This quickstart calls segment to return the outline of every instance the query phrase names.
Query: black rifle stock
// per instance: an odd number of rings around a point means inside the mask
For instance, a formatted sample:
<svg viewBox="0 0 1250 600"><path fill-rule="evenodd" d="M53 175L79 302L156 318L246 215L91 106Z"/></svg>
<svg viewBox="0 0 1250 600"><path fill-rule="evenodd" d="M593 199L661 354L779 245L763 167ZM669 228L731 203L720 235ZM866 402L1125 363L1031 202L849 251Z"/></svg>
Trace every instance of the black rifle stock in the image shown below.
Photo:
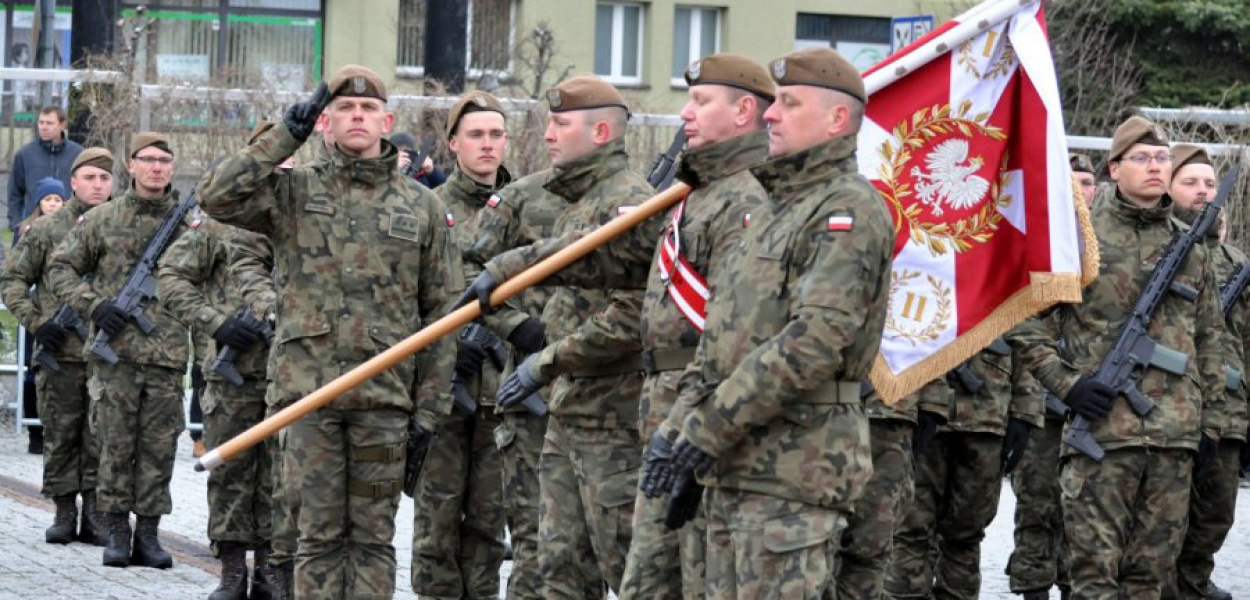
<svg viewBox="0 0 1250 600"><path fill-rule="evenodd" d="M495 333L485 326L477 322L473 322L463 328L461 335L462 339L472 341L480 345L487 350L492 363L502 372L507 362L508 354L507 346ZM538 393L534 393L522 400L520 404L536 416L545 416L548 411L547 405ZM455 388L453 384L453 395L455 395Z"/></svg>
<svg viewBox="0 0 1250 600"><path fill-rule="evenodd" d="M406 177L411 178L415 174L420 172L421 167L426 159L432 152L435 142L433 138L423 141L420 153L413 157L408 166L403 170L402 174Z"/></svg>
<svg viewBox="0 0 1250 600"><path fill-rule="evenodd" d="M67 331L73 331L81 341L86 341L89 335L88 330L80 315L66 303L62 303L53 315L50 320ZM50 349L41 344L35 351L31 358L44 367L54 372L60 372L60 365L51 354Z"/></svg>
<svg viewBox="0 0 1250 600"><path fill-rule="evenodd" d="M1231 277L1221 288L1220 293L1221 305L1224 317L1226 321L1230 318L1231 312L1237 300L1241 295L1250 281L1250 264L1241 264Z"/></svg>
<svg viewBox="0 0 1250 600"><path fill-rule="evenodd" d="M156 297L156 277L154 276L159 258L172 241L179 225L195 202L193 192L187 199L175 205L149 241L143 255L133 267L125 284L114 299L114 303L136 324L145 335L151 333L156 326L144 314L143 309L146 301ZM107 332L99 330L90 346L90 351L110 364L116 364L119 359L109 343L111 337Z"/></svg>
<svg viewBox="0 0 1250 600"><path fill-rule="evenodd" d="M948 372L947 382L962 387L966 392L972 395L977 395L983 387L984 383L972 370L968 363L964 362L954 369Z"/></svg>
<svg viewBox="0 0 1250 600"><path fill-rule="evenodd" d="M234 386L242 386L244 382L242 375L238 372L235 362L241 353L239 349L226 345L219 350L217 355L209 365L210 371L219 375ZM248 308L244 308L235 315L245 326L262 337L266 346L272 345L274 334L272 327L265 321L259 318Z"/></svg>
<svg viewBox="0 0 1250 600"><path fill-rule="evenodd" d="M670 186L675 176L678 164L676 158L688 139L683 127L678 130L667 151L658 155L650 169L647 178L648 183L656 190L664 190Z"/></svg>
<svg viewBox="0 0 1250 600"><path fill-rule="evenodd" d="M1191 302L1198 298L1198 291L1175 280L1193 247L1203 239L1216 220L1220 209L1224 204L1236 178L1238 167L1231 170L1220 183L1220 191L1215 201L1205 207L1192 227L1176 233L1156 264L1138 299L1122 324L1113 344L1089 378L1105 385L1124 396L1135 413L1145 417L1154 407L1154 403L1138 389L1138 381L1150 366L1183 376L1189 357L1159 344L1148 335L1149 326L1166 295L1172 292ZM1064 432L1064 442L1098 462L1105 456L1105 451L1093 438L1088 420L1078 413Z"/></svg>

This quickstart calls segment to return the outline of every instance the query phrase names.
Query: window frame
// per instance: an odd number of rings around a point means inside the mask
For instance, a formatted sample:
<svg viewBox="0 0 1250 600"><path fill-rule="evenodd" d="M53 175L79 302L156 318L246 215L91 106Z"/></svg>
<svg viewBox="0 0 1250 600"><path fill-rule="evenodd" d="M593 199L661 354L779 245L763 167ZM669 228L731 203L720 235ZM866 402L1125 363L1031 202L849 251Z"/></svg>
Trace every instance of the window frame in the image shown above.
<svg viewBox="0 0 1250 600"><path fill-rule="evenodd" d="M688 65L694 60L701 58L702 27L700 26L698 38L695 34L695 19L696 15L701 25L704 13L709 11L715 14L714 33L715 40L713 54L721 51L723 25L725 8L720 6L676 5L674 9L674 23L675 25L677 11L684 10L692 11L691 18L691 28L687 50L687 57L686 64ZM682 74L674 75L670 73L670 86L675 88L688 89L688 84L684 80L684 69ZM674 26L674 35L676 35L676 26Z"/></svg>
<svg viewBox="0 0 1250 600"><path fill-rule="evenodd" d="M646 18L646 4L635 2L596 2L596 20L598 6L612 6L611 34L609 55L610 73L594 73L605 81L615 85L638 86L643 84L644 61ZM621 74L624 61L624 27L625 23L624 12L627 7L638 8L637 54L636 61L638 71L637 75L631 76ZM600 40L596 39L594 49L597 55Z"/></svg>
<svg viewBox="0 0 1250 600"><path fill-rule="evenodd" d="M485 74L492 74L503 82L512 78L515 64L513 49L516 43L517 22L520 0L509 0L508 56L507 65L504 69L484 69L472 66L473 14L473 0L468 0L466 34L465 77L470 80L481 78ZM396 73L398 77L413 78L423 78L425 74L424 64L414 66L399 64L399 48L396 47ZM429 10L429 0L427 0L427 10Z"/></svg>

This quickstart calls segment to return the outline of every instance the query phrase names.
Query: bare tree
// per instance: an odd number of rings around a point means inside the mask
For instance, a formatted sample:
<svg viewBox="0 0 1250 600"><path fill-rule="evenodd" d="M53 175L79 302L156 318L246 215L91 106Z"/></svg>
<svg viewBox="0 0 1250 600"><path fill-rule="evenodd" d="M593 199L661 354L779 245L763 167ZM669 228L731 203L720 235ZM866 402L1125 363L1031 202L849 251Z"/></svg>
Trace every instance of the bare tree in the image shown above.
<svg viewBox="0 0 1250 600"><path fill-rule="evenodd" d="M1066 129L1069 134L1107 136L1123 118L1133 99L1142 88L1142 71L1139 63L1134 57L1136 38L1121 38L1111 20L1114 0L1055 0L1046 4L1048 28L1063 103Z"/></svg>

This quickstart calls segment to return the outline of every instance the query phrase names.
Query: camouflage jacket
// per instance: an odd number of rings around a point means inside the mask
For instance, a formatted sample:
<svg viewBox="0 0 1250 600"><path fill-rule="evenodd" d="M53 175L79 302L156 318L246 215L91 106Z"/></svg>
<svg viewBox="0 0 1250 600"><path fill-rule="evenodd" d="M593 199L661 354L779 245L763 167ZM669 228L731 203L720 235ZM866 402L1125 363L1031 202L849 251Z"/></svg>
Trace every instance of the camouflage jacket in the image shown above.
<svg viewBox="0 0 1250 600"><path fill-rule="evenodd" d="M122 196L100 205L82 215L61 244L56 247L49 260L47 281L55 297L65 298L88 322L93 310L102 302L116 298L145 251L150 239L179 201L177 192L168 191L158 199L141 198L131 189ZM120 361L179 369L184 369L188 358L187 329L157 301L150 301L143 309L145 315L156 327L148 336L131 323L109 341ZM191 222L194 211L189 211L183 222ZM83 357L91 361L94 356L84 349ZM90 334L96 335L93 323Z"/></svg>
<svg viewBox="0 0 1250 600"><path fill-rule="evenodd" d="M949 432L1005 434L1008 418L1017 418L1037 427L1044 426L1042 389L1016 358L1019 354L1003 341L998 340L967 361L970 372L982 386L977 393L971 393L953 371L946 377L953 391L952 401L947 423L940 430Z"/></svg>
<svg viewBox="0 0 1250 600"><path fill-rule="evenodd" d="M894 232L884 201L857 171L854 136L832 140L795 154L773 159L751 170L769 195L755 215L721 275L709 283L715 291L708 303L705 332L680 385L681 402L695 406L683 425L681 436L719 460L703 480L710 485L770 495L848 511L873 471L867 421L859 390L877 354L886 312Z"/></svg>
<svg viewBox="0 0 1250 600"><path fill-rule="evenodd" d="M20 235L12 256L5 262L3 271L0 275L0 298L27 331L32 333L54 315L61 303L53 292L48 275L49 257L56 246L64 240L79 218L92 208L72 195L68 203L59 211L39 218L27 225ZM71 331L65 346L51 354L58 361L83 362L83 342ZM88 326L90 314L80 314L84 324ZM34 285L37 292L32 295L29 288Z"/></svg>
<svg viewBox="0 0 1250 600"><path fill-rule="evenodd" d="M240 271L255 270L260 279L269 281L272 288L272 255L267 241L263 236L221 223L205 216L198 224L185 228L160 261L159 293L164 305L170 313L211 341L213 335L228 318L237 314L246 305L238 282ZM236 358L235 367L243 377L264 379L268 347L263 341ZM206 380L222 379L209 368L220 348L213 342L199 359ZM264 319L264 313L258 313L257 318Z"/></svg>
<svg viewBox="0 0 1250 600"><path fill-rule="evenodd" d="M462 270L446 219L447 209L432 192L402 177L396 169L396 149L384 140L380 157L358 159L336 151L333 160L284 171L273 168L300 145L280 123L246 148L229 157L200 183L200 202L206 212L224 222L269 236L274 249L277 325L271 359L275 406L303 397L397 343L444 314L455 291L464 288ZM449 335L336 399L332 406L348 410L393 408L412 411L415 391L417 420L430 429L451 410L450 381L455 359L455 339ZM266 187L273 193L255 194Z"/></svg>
<svg viewBox="0 0 1250 600"><path fill-rule="evenodd" d="M865 411L870 420L901 420L916 424L918 420L918 412L922 410L948 417L954 394L953 390L944 377L940 377L925 385L919 390L902 398L892 405L885 404L875 390L865 398Z"/></svg>
<svg viewBox="0 0 1250 600"><path fill-rule="evenodd" d="M1245 441L1250 420L1248 413L1245 357L1250 355L1250 300L1250 285L1235 303L1226 323L1229 336L1224 358L1225 363L1242 374L1242 380L1237 389L1226 392L1228 426L1223 433L1223 438ZM1247 262L1247 257L1239 250L1227 243L1218 243L1213 236L1208 244L1213 262L1216 280L1221 287L1231 280L1238 268Z"/></svg>
<svg viewBox="0 0 1250 600"><path fill-rule="evenodd" d="M1187 226L1171 216L1172 202L1166 195L1156 208L1140 208L1114 193L1102 194L1092 219L1101 254L1099 277L1084 290L1084 303L1058 305L1046 317L1027 320L1013 331L1010 343L1020 350L1023 363L1042 385L1062 400L1081 376L1095 369L1114 341L1121 324L1137 300L1156 262L1176 232ZM1125 401L1117 401L1108 417L1090 425L1095 440L1107 450L1128 447L1178 448L1196 450L1202 432L1217 440L1227 424L1222 362L1224 326L1218 300L1218 287L1207 247L1196 244L1176 278L1200 292L1194 303L1168 293L1151 323L1149 333L1156 342L1188 356L1185 376L1178 376L1150 367L1138 383L1141 392L1155 402L1155 408L1143 417L1136 414ZM1056 339L1064 339L1067 350L1062 356L1057 347ZM1078 452L1065 444L1063 451L1067 454Z"/></svg>

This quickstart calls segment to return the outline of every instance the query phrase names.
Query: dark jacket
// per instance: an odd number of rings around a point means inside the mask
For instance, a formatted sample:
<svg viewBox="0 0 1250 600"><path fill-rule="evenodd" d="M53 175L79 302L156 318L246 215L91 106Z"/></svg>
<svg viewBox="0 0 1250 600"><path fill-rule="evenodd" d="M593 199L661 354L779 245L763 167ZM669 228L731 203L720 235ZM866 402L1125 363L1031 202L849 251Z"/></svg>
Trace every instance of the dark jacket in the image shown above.
<svg viewBox="0 0 1250 600"><path fill-rule="evenodd" d="M62 139L55 142L47 142L38 138L22 147L14 159L9 178L8 216L10 229L15 231L22 221L32 213L39 200L34 194L39 180L45 177L53 177L60 180L70 190L70 170L74 160L83 149L81 145L69 140L62 133Z"/></svg>

